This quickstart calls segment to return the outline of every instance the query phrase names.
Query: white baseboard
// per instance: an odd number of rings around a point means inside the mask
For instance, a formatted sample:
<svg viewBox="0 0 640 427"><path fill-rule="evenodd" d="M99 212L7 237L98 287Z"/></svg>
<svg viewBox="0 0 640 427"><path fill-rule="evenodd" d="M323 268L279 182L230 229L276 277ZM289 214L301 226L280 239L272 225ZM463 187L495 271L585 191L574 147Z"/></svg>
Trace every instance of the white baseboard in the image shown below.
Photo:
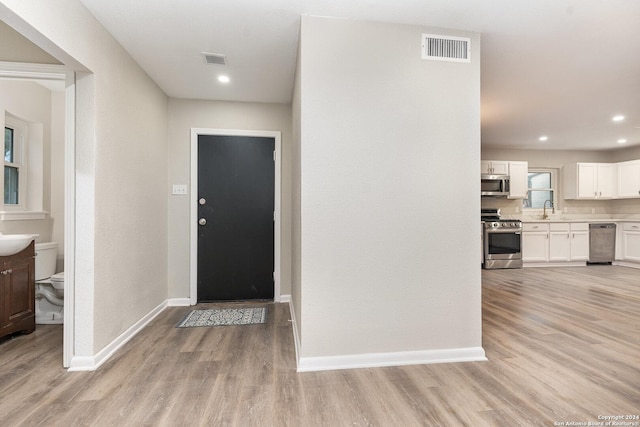
<svg viewBox="0 0 640 427"><path fill-rule="evenodd" d="M487 361L483 347L470 347L464 348L386 353L377 353L339 356L317 357L306 357L298 358L297 372L349 369L427 364L481 361Z"/></svg>
<svg viewBox="0 0 640 427"><path fill-rule="evenodd" d="M291 295L287 294L283 295L280 295L278 299L277 297L275 300L275 302L284 303L290 303L291 297Z"/></svg>
<svg viewBox="0 0 640 427"><path fill-rule="evenodd" d="M524 262L523 265L524 268L540 268L561 267L583 267L587 265L586 261L570 261L568 262Z"/></svg>
<svg viewBox="0 0 640 427"><path fill-rule="evenodd" d="M190 298L171 298L167 300L167 306L189 306L191 305L190 300Z"/></svg>
<svg viewBox="0 0 640 427"><path fill-rule="evenodd" d="M300 345L298 332L298 328L294 310L293 303L291 299L289 299L289 306L293 332L294 338L295 357L297 365L299 369L300 361L299 355L300 353Z"/></svg>
<svg viewBox="0 0 640 427"><path fill-rule="evenodd" d="M613 265L625 267L638 269L640 268L640 264L636 262L624 261L615 261L611 264Z"/></svg>
<svg viewBox="0 0 640 427"><path fill-rule="evenodd" d="M290 298L289 303L294 338L297 372L304 372L363 368L410 365L480 361L487 361L483 347L475 347L435 350L383 353L378 353L321 357L300 357L301 350L298 327L292 300Z"/></svg>
<svg viewBox="0 0 640 427"><path fill-rule="evenodd" d="M125 344L130 340L165 309L169 304L169 300L166 300L153 309L146 315L115 339L101 350L95 356L76 356L72 357L70 362L69 371L92 371L97 369L103 364Z"/></svg>

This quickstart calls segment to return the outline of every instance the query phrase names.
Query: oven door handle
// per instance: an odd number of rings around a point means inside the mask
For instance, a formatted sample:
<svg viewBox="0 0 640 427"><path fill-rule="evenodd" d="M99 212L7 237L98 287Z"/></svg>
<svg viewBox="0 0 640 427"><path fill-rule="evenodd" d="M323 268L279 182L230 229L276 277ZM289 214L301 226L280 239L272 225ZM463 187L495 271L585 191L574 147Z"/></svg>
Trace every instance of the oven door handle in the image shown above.
<svg viewBox="0 0 640 427"><path fill-rule="evenodd" d="M487 234L499 233L504 234L515 234L519 235L521 234L521 230L487 230Z"/></svg>

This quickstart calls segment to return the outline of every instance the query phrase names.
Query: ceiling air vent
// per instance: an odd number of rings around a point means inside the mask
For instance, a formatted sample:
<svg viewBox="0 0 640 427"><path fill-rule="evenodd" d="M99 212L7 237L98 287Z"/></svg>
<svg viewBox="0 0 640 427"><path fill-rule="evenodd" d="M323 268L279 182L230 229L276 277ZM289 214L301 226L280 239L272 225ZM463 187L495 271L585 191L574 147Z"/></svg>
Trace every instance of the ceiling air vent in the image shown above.
<svg viewBox="0 0 640 427"><path fill-rule="evenodd" d="M471 39L469 38L428 34L422 34L422 58L426 59L456 62L470 62L470 53Z"/></svg>
<svg viewBox="0 0 640 427"><path fill-rule="evenodd" d="M217 54L202 52L202 54L207 64L226 65L225 55Z"/></svg>

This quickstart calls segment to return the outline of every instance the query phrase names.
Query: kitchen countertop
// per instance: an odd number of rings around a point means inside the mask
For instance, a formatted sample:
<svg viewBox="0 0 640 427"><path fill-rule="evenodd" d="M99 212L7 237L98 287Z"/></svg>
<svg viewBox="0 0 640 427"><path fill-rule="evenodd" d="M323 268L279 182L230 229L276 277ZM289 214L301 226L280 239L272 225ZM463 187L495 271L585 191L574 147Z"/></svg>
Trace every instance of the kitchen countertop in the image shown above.
<svg viewBox="0 0 640 427"><path fill-rule="evenodd" d="M502 217L504 219L519 219L523 222L528 223L611 223L634 222L640 222L640 217L631 217L627 216L625 217L613 217L609 218L597 217L592 218L578 217L552 217L544 220L539 217L531 217L509 218Z"/></svg>

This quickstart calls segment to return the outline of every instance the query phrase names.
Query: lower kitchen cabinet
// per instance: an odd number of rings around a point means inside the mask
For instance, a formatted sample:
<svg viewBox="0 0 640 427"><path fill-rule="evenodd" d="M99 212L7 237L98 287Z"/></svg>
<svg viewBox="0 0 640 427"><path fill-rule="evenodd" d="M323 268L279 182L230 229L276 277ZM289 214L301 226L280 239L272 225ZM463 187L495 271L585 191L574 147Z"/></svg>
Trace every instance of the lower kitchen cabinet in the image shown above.
<svg viewBox="0 0 640 427"><path fill-rule="evenodd" d="M523 227L522 252L523 262L530 263L566 262L583 261L587 261L589 254L589 229L587 223L524 223Z"/></svg>
<svg viewBox="0 0 640 427"><path fill-rule="evenodd" d="M529 223L523 223L522 244L522 256L523 262L548 262L549 258L549 224Z"/></svg>
<svg viewBox="0 0 640 427"><path fill-rule="evenodd" d="M622 243L621 247L622 253L621 259L631 261L640 262L640 223L624 223L622 226Z"/></svg>
<svg viewBox="0 0 640 427"><path fill-rule="evenodd" d="M560 262L571 260L571 244L569 224L564 223L562 224L557 224L550 224L549 239L549 261Z"/></svg>
<svg viewBox="0 0 640 427"><path fill-rule="evenodd" d="M571 239L571 261L588 261L589 257L589 223L570 223Z"/></svg>

